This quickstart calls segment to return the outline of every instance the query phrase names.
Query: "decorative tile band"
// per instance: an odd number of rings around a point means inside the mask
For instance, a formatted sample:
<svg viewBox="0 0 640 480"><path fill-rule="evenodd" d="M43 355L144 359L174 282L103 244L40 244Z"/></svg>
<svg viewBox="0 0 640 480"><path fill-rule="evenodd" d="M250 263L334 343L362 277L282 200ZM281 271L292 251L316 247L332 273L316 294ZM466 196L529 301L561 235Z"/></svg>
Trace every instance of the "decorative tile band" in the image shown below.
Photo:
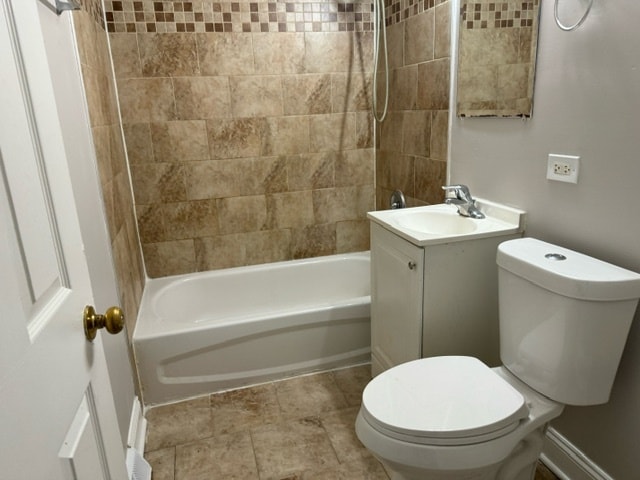
<svg viewBox="0 0 640 480"><path fill-rule="evenodd" d="M436 3L443 3L443 0L435 1L437 0L385 0L385 21L387 26L399 23L413 16L424 12L434 7Z"/></svg>
<svg viewBox="0 0 640 480"><path fill-rule="evenodd" d="M370 0L254 0L231 0L227 1L213 0L186 1L120 0L105 0L107 26L108 32L157 32L161 33L184 32L317 32L344 31L371 31L373 27L373 5Z"/></svg>
<svg viewBox="0 0 640 480"><path fill-rule="evenodd" d="M534 18L538 10L539 0L515 1L503 2L471 1L471 0L461 5L461 28L472 29L505 28L522 27L529 27L533 26Z"/></svg>

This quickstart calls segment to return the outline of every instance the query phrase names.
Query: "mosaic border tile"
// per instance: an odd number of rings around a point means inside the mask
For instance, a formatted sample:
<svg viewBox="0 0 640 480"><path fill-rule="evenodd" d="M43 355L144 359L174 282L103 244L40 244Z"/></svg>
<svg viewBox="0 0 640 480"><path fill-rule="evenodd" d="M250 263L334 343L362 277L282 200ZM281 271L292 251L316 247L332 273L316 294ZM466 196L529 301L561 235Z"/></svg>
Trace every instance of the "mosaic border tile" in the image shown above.
<svg viewBox="0 0 640 480"><path fill-rule="evenodd" d="M471 29L510 28L523 27L533 27L534 19L539 4L539 0L516 1L500 2L480 0L478 1L469 1L461 6L460 12L461 24L462 28Z"/></svg>
<svg viewBox="0 0 640 480"><path fill-rule="evenodd" d="M424 12L434 7L438 3L443 3L443 0L385 0L385 22L387 26L399 23L413 16Z"/></svg>
<svg viewBox="0 0 640 480"><path fill-rule="evenodd" d="M281 0L231 0L227 1L213 0L201 0L195 1L183 0L165 1L143 0L105 0L107 26L108 32L155 32L162 33L185 32L312 32L345 31L373 31L373 3L369 0L313 0L299 0L295 1Z"/></svg>

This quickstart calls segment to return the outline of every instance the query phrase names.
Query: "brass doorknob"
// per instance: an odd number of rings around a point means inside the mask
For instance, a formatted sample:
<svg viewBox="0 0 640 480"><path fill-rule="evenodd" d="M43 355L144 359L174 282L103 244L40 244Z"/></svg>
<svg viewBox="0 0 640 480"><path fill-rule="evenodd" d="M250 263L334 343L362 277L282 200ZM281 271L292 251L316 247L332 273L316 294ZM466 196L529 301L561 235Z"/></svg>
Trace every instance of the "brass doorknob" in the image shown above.
<svg viewBox="0 0 640 480"><path fill-rule="evenodd" d="M115 306L108 308L104 315L96 314L93 306L86 306L84 310L83 319L84 330L87 340L91 342L96 336L97 330L104 327L110 334L117 334L124 328L124 314L121 308Z"/></svg>

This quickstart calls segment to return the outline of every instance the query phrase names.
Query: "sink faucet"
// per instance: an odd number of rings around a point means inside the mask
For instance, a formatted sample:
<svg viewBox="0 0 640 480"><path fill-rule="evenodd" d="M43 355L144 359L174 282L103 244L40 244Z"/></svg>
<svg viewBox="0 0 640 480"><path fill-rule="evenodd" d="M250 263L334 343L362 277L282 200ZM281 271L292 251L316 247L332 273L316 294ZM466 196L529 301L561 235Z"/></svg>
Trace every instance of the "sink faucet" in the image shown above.
<svg viewBox="0 0 640 480"><path fill-rule="evenodd" d="M475 201L471 195L469 189L466 185L459 184L457 185L449 185L441 187L448 193L452 192L453 196L448 196L444 199L446 204L452 204L457 206L460 215L477 219L485 218L485 215L479 211L475 204Z"/></svg>

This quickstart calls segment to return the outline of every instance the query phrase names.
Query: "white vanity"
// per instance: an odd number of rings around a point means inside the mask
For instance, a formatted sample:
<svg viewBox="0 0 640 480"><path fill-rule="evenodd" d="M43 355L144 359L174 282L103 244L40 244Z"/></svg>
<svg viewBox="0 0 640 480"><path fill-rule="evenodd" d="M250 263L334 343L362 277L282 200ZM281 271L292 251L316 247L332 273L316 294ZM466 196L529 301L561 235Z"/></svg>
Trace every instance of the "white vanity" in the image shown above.
<svg viewBox="0 0 640 480"><path fill-rule="evenodd" d="M487 218L476 219L459 216L455 206L442 204L422 207L372 212L368 214L371 224L371 296L372 372L374 376L395 365L422 357L444 355L467 355L477 357L491 366L499 365L498 307L496 254L498 243L523 236L525 217L523 211L478 199L477 205Z"/></svg>

